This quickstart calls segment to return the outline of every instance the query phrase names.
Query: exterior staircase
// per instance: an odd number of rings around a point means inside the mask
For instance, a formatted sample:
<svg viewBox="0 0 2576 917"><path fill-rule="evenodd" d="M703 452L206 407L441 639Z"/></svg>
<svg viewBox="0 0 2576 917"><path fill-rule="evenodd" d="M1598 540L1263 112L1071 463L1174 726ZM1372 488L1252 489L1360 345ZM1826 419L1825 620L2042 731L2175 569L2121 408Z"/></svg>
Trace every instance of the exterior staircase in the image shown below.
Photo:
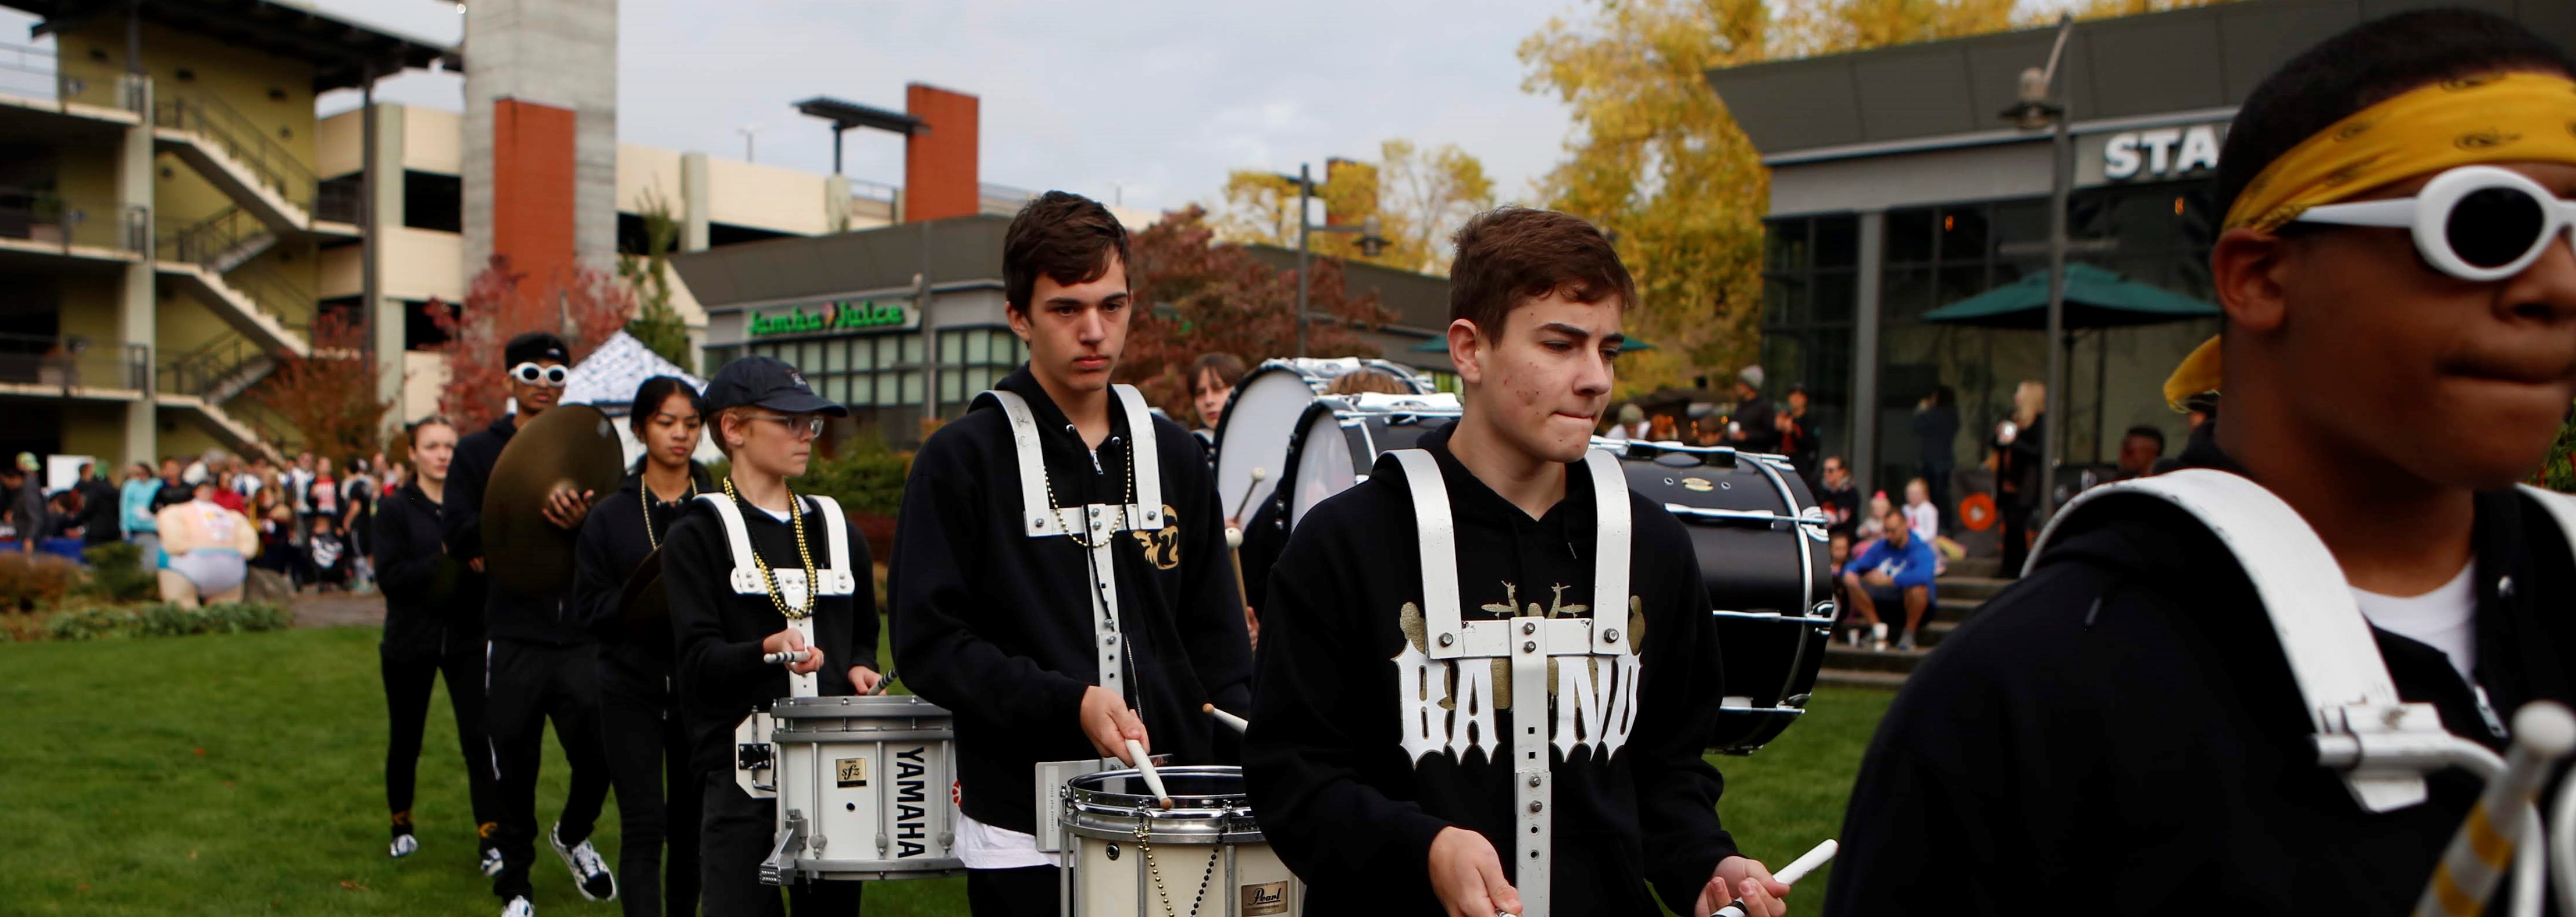
<svg viewBox="0 0 2576 917"><path fill-rule="evenodd" d="M329 237L356 237L356 199L334 197L326 200L316 174L240 112L212 96L175 94L154 100L153 123L156 150L172 152L259 221L282 233L299 233Z"/></svg>
<svg viewBox="0 0 2576 917"><path fill-rule="evenodd" d="M278 432L257 422L253 416L225 409L225 404L274 372L278 365L274 353L239 333L225 335L158 367L157 400L161 405L190 412L204 428L237 452L281 457L272 444L281 441Z"/></svg>
<svg viewBox="0 0 2576 917"><path fill-rule="evenodd" d="M1902 609L1880 609L1881 620L1891 622L1890 647L1881 653L1864 645L1856 647L1840 639L1848 630L1837 630L1837 641L1828 649L1819 683L1893 688L1903 684L1907 675L1981 605L2015 581L1998 577L1999 561L1993 557L1971 557L1948 563L1948 572L1936 580L1935 604L1917 634L1918 649L1904 652L1895 648L1895 637L1902 627Z"/></svg>

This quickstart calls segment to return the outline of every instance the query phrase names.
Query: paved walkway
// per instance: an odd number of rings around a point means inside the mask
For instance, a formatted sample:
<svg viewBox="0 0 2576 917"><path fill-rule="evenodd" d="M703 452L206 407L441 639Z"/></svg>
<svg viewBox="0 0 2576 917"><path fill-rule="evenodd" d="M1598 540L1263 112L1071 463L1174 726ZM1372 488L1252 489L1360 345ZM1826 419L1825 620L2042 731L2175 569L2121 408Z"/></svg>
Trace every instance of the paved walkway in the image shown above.
<svg viewBox="0 0 2576 917"><path fill-rule="evenodd" d="M289 600L295 626L301 628L370 625L382 625L385 615L383 596L377 593L361 594L333 592L325 594L300 594Z"/></svg>

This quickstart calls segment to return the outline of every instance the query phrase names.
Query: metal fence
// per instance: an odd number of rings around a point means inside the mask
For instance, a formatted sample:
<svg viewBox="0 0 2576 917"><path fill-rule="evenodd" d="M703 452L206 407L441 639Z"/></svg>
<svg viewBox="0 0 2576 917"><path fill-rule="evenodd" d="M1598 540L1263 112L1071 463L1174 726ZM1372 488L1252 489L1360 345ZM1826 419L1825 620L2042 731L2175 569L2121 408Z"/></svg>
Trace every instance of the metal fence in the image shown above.
<svg viewBox="0 0 2576 917"><path fill-rule="evenodd" d="M92 341L80 336L52 337L30 335L0 334L0 383L29 384L61 389L67 395L77 390L103 388L148 391L152 381L149 347L143 345Z"/></svg>
<svg viewBox="0 0 2576 917"><path fill-rule="evenodd" d="M30 189L0 187L0 239L13 239L57 246L68 253L76 246L140 253L148 252L151 236L144 207L115 205L97 209L72 205L53 192Z"/></svg>

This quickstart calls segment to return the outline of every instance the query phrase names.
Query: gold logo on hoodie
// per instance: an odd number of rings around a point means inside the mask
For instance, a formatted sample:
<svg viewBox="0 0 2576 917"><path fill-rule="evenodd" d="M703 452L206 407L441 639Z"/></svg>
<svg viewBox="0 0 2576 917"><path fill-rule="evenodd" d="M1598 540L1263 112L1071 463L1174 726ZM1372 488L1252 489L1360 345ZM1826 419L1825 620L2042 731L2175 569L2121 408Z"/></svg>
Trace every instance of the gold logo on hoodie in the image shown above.
<svg viewBox="0 0 2576 917"><path fill-rule="evenodd" d="M1158 570L1172 570L1179 565L1181 530L1177 522L1178 514L1175 508L1167 504L1161 510L1166 523L1165 527L1152 531L1132 530L1127 533L1138 541L1144 558Z"/></svg>

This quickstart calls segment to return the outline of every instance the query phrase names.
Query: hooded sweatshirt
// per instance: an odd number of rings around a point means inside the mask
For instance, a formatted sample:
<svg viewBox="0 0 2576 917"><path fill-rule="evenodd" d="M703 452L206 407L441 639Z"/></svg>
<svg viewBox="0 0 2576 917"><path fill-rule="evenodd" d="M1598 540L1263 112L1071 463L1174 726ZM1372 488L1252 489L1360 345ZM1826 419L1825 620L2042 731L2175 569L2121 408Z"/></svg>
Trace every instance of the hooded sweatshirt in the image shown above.
<svg viewBox="0 0 2576 917"><path fill-rule="evenodd" d="M1101 757L1078 724L1085 689L1098 683L1089 550L1065 536L1034 538L1027 535L1017 457L1006 413L985 398L973 410L935 433L917 454L906 484L890 570L895 665L915 693L954 712L961 810L980 823L1023 833L1034 831L1034 764ZM1034 417L1057 508L1124 503L1130 447L1147 435L1158 454L1166 525L1158 531L1122 531L1111 535L1131 703L1147 727L1154 754L1171 754L1175 764L1231 763L1237 753L1230 736L1219 737L1203 703L1239 712L1248 708L1251 650L1222 536L1222 517L1202 449L1188 430L1157 417L1148 431L1131 430L1113 395L1110 436L1091 451L1024 365L996 386L1024 397Z"/></svg>
<svg viewBox="0 0 2576 917"><path fill-rule="evenodd" d="M1497 665L1492 747L1408 754L1399 655L1410 652L1406 609L1424 601L1422 562L1407 474L1392 454L1380 457L1369 479L1321 503L1296 527L1270 575L1245 771L1255 813L1272 847L1308 885L1307 914L1440 914L1425 871L1430 843L1447 826L1479 831L1492 843L1516 884L1514 719L1533 709L1555 721L1568 698L1503 698L1508 671ZM1557 914L1658 915L1649 884L1675 912L1688 913L1717 864L1737 849L1715 812L1723 780L1701 755L1719 706L1722 681L1709 603L1689 536L1678 520L1645 497L1631 493L1631 607L1608 619L1630 632L1642 671L1634 727L1615 751L1599 740L1550 753L1553 801L1551 891ZM1427 434L1421 442L1439 464L1455 523L1461 621L1532 615L1591 616L1597 506L1585 465L1566 465L1566 496L1536 520L1473 476L1447 448L1454 425ZM1450 705L1460 710L1465 661L1448 673Z"/></svg>
<svg viewBox="0 0 2576 917"><path fill-rule="evenodd" d="M517 428L513 416L507 414L493 421L488 428L463 437L455 448L441 517L443 536L452 556L466 560L485 557L479 514L493 467ZM512 593L485 579L484 597L487 634L492 638L566 647L593 641L592 633L567 614L565 596L529 596Z"/></svg>
<svg viewBox="0 0 2576 917"><path fill-rule="evenodd" d="M2031 573L1987 603L1915 670L1878 728L1851 797L1827 900L1827 915L2171 914L2211 907L2252 914L2406 914L2479 791L2479 780L2454 770L2431 775L2429 802L2378 815L2360 809L2335 771L2317 765L2311 722L2266 612L2233 555L2198 522L2171 508L2145 507L2056 539ZM2477 494L2473 535L2477 661L2473 685L2434 647L2374 626L2371 632L2402 700L2434 704L2447 731L2502 751L2504 719L2529 699L2576 700L2569 674L2576 652L2576 564L2548 513L2514 490ZM2187 448L2182 464L2243 473L2202 433Z"/></svg>

